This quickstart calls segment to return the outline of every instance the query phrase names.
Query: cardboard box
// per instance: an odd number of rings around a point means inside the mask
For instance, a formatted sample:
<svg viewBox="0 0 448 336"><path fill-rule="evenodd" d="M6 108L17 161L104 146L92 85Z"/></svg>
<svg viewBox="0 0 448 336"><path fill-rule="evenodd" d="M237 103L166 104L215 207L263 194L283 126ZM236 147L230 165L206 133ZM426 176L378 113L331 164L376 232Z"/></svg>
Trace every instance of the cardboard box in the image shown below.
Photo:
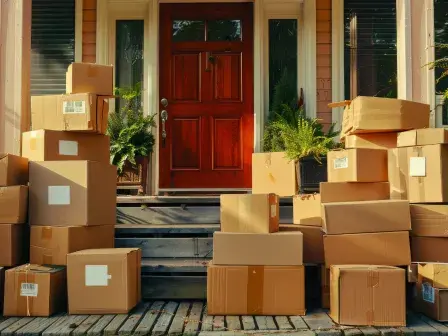
<svg viewBox="0 0 448 336"><path fill-rule="evenodd" d="M67 254L87 249L114 248L114 242L115 226L111 225L103 226L79 227L63 227L31 226L30 243L30 262L34 264L55 265L67 265Z"/></svg>
<svg viewBox="0 0 448 336"><path fill-rule="evenodd" d="M116 225L116 184L117 178L116 167L108 164L91 161L48 161L44 162L30 162L29 212L30 225L59 226L79 226Z"/></svg>
<svg viewBox="0 0 448 336"><path fill-rule="evenodd" d="M273 315L290 316L305 315L305 273L304 266L218 266L210 263L208 267L207 282L207 307L209 315Z"/></svg>
<svg viewBox="0 0 448 336"><path fill-rule="evenodd" d="M443 144L448 143L448 131L443 128L428 128L426 129L421 129L413 130L402 132L398 134L397 147L403 147L420 146L438 144Z"/></svg>
<svg viewBox="0 0 448 336"><path fill-rule="evenodd" d="M0 266L10 267L17 266L24 263L28 262L29 250L29 227L25 225L1 224L0 227Z"/></svg>
<svg viewBox="0 0 448 336"><path fill-rule="evenodd" d="M321 289L322 289L321 293L322 299L321 297L322 302L321 304L323 309L330 309L330 269L325 267L325 265L321 265Z"/></svg>
<svg viewBox="0 0 448 336"><path fill-rule="evenodd" d="M361 182L356 183L348 182L320 182L320 194L322 203L343 202L369 201L380 200L386 200L390 198L390 187L388 182L365 183Z"/></svg>
<svg viewBox="0 0 448 336"><path fill-rule="evenodd" d="M298 185L297 181L296 166L295 162L286 158L286 154L282 152L277 152L275 153L256 153L252 154L252 194L266 194L273 193L285 197L297 194Z"/></svg>
<svg viewBox="0 0 448 336"><path fill-rule="evenodd" d="M223 194L220 198L220 212L221 232L228 232L255 233L269 233L278 232L279 228L279 197L274 194L256 194L258 195L245 194L237 195Z"/></svg>
<svg viewBox="0 0 448 336"><path fill-rule="evenodd" d="M324 254L323 237L323 233L321 227L311 226L298 225L293 224L293 225L280 225L280 231L283 232L300 231L303 235L303 263L308 264L323 264L325 261Z"/></svg>
<svg viewBox="0 0 448 336"><path fill-rule="evenodd" d="M87 63L73 63L67 68L66 79L66 93L69 94L85 93L87 92L99 95L109 96L114 94L113 89L113 65L102 65Z"/></svg>
<svg viewBox="0 0 448 336"><path fill-rule="evenodd" d="M410 206L412 229L412 234L416 236L429 237L448 237L448 204L411 204Z"/></svg>
<svg viewBox="0 0 448 336"><path fill-rule="evenodd" d="M69 314L123 314L127 313L139 303L141 299L141 250L137 248L122 248L118 249L101 249L85 250L69 254L67 258L68 280Z"/></svg>
<svg viewBox="0 0 448 336"><path fill-rule="evenodd" d="M425 264L418 264L418 283L429 283L431 287L441 289L448 289L448 264L442 263L429 263Z"/></svg>
<svg viewBox="0 0 448 336"><path fill-rule="evenodd" d="M28 183L29 172L28 165L28 159L17 156L10 154L6 154L0 153L0 187L8 186L23 185L27 185Z"/></svg>
<svg viewBox="0 0 448 336"><path fill-rule="evenodd" d="M409 265L407 269L408 273L408 282L411 283L416 283L418 280L418 263L411 263L411 265Z"/></svg>
<svg viewBox="0 0 448 336"><path fill-rule="evenodd" d="M446 252L448 249L448 238L428 237L411 237L412 261L422 263L448 263L448 255Z"/></svg>
<svg viewBox="0 0 448 336"><path fill-rule="evenodd" d="M409 177L408 157L407 148L398 148L394 149L388 149L388 173L390 188L390 199L400 199L404 200L408 199Z"/></svg>
<svg viewBox="0 0 448 336"><path fill-rule="evenodd" d="M406 326L406 303L405 270L396 267L363 265L357 266L331 266L331 286L330 290L331 296L330 316L336 323L344 325L363 326L383 326L387 327L402 326Z"/></svg>
<svg viewBox="0 0 448 336"><path fill-rule="evenodd" d="M434 288L428 283L416 283L416 296L413 303L413 309L417 312L422 313L432 319L441 322L448 322L448 289L442 289Z"/></svg>
<svg viewBox="0 0 448 336"><path fill-rule="evenodd" d="M27 219L28 207L28 186L11 186L9 187L0 187L0 224L22 224L26 223Z"/></svg>
<svg viewBox="0 0 448 336"><path fill-rule="evenodd" d="M3 309L4 291L4 282L5 268L1 267L0 267L0 310L2 313Z"/></svg>
<svg viewBox="0 0 448 336"><path fill-rule="evenodd" d="M387 161L387 150L371 149L363 149L351 149L336 151L330 151L327 156L328 166L328 182L388 182Z"/></svg>
<svg viewBox="0 0 448 336"><path fill-rule="evenodd" d="M268 234L231 233L219 232L215 232L213 239L213 263L217 265L274 266L297 266L303 264L303 236L301 232L281 232Z"/></svg>
<svg viewBox="0 0 448 336"><path fill-rule="evenodd" d="M20 316L47 317L59 312L65 311L66 307L67 288L66 283L66 268L58 266L52 267L26 264L6 271L5 282L4 316Z"/></svg>
<svg viewBox="0 0 448 336"><path fill-rule="evenodd" d="M330 235L348 234L357 233L374 233L411 230L411 222L409 202L404 200L381 200L377 201L348 202L334 203L328 203L322 204L323 231Z"/></svg>
<svg viewBox="0 0 448 336"><path fill-rule="evenodd" d="M99 96L89 93L81 93L69 95L55 95L31 96L31 107L32 129L37 130L43 129L61 131L78 131L98 133L103 134L106 132L109 109L109 105L107 101L110 97L104 96Z"/></svg>
<svg viewBox="0 0 448 336"><path fill-rule="evenodd" d="M318 194L310 194L308 195L298 195L293 197L293 224L304 225L322 227L321 206L321 196Z"/></svg>
<svg viewBox="0 0 448 336"><path fill-rule="evenodd" d="M400 232L369 233L357 234L335 235L324 235L325 263L327 267L334 265L358 265L362 264L396 266L408 266L411 262L411 255L408 230Z"/></svg>
<svg viewBox="0 0 448 336"><path fill-rule="evenodd" d="M356 148L381 149L397 148L397 132L389 132L387 133L373 133L350 135L346 136L345 141L345 149Z"/></svg>
<svg viewBox="0 0 448 336"><path fill-rule="evenodd" d="M91 160L106 163L110 163L110 145L109 136L103 135L78 132L53 131L49 130L38 130L23 133L22 138L22 155L32 161L54 161L77 160Z"/></svg>

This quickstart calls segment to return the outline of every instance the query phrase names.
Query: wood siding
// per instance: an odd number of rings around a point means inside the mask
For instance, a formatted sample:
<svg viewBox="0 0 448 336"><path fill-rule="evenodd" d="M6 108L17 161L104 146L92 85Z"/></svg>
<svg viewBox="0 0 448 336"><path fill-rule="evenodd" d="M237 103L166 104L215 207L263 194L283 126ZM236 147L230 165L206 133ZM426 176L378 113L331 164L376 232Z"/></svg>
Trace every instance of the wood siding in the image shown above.
<svg viewBox="0 0 448 336"><path fill-rule="evenodd" d="M83 35L82 40L82 62L95 63L96 61L96 30L97 4L97 0L83 0L83 24L82 31Z"/></svg>

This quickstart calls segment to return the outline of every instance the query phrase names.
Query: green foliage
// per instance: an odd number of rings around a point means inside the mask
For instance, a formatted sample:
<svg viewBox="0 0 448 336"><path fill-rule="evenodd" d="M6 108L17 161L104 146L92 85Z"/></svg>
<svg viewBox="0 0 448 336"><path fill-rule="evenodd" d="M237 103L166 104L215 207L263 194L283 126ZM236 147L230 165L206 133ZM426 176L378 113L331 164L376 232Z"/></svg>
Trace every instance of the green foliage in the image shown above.
<svg viewBox="0 0 448 336"><path fill-rule="evenodd" d="M444 56L426 65L431 69L437 69L441 70L441 74L440 75L436 80L436 84L438 84L443 80L448 78L448 56ZM441 52L448 51L448 44L436 44L436 48ZM448 89L447 89L443 92L439 92L444 96L445 100L448 100Z"/></svg>

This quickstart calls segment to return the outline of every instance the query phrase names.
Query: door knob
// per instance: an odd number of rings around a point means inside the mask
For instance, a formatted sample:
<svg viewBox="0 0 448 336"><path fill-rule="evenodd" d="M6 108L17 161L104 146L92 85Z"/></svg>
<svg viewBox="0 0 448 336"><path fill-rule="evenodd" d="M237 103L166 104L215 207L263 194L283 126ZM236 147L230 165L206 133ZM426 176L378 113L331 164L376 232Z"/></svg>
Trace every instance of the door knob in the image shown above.
<svg viewBox="0 0 448 336"><path fill-rule="evenodd" d="M162 98L160 102L162 105L162 106L166 108L168 105L168 100L166 98Z"/></svg>

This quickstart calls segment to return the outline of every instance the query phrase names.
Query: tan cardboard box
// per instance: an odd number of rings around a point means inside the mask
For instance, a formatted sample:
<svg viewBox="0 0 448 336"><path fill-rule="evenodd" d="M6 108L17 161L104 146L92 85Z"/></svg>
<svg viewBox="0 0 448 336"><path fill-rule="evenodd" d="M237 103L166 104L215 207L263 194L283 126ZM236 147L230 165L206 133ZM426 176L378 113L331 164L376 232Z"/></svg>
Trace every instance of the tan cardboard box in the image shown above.
<svg viewBox="0 0 448 336"><path fill-rule="evenodd" d="M103 135L78 132L55 131L47 130L39 130L22 133L22 156L27 158L31 161L52 161L75 160L91 160L106 163L110 163L110 145L109 136Z"/></svg>
<svg viewBox="0 0 448 336"><path fill-rule="evenodd" d="M352 148L384 149L395 148L397 147L397 132L388 132L386 133L373 133L350 135L346 136L345 141L345 148L349 149Z"/></svg>
<svg viewBox="0 0 448 336"><path fill-rule="evenodd" d="M411 264L411 255L408 230L400 232L369 233L359 234L333 235L324 235L325 263L327 267L334 265L350 265L354 264L358 265L362 264L396 266L406 266Z"/></svg>
<svg viewBox="0 0 448 336"><path fill-rule="evenodd" d="M261 194L251 195L223 194L220 198L220 216L221 232L228 232L255 233L269 233L278 232L279 228L279 197L274 194Z"/></svg>
<svg viewBox="0 0 448 336"><path fill-rule="evenodd" d="M428 128L426 129L421 129L413 130L402 132L398 134L397 147L404 147L419 146L448 143L448 131L443 128Z"/></svg>
<svg viewBox="0 0 448 336"><path fill-rule="evenodd" d="M116 184L117 178L116 167L108 164L91 161L48 161L44 162L30 162L29 212L30 225L59 226L79 226L116 225Z"/></svg>
<svg viewBox="0 0 448 336"><path fill-rule="evenodd" d="M327 156L328 166L328 182L388 182L387 161L387 151L378 149L368 149L363 148L359 149L351 149L336 151L330 151Z"/></svg>
<svg viewBox="0 0 448 336"><path fill-rule="evenodd" d="M448 264L444 263L429 263L425 264L418 264L418 283L429 283L431 287L441 289L448 289Z"/></svg>
<svg viewBox="0 0 448 336"><path fill-rule="evenodd" d="M322 292L321 290L322 300L322 308L325 309L330 309L330 269L325 267L325 265L321 265L321 286Z"/></svg>
<svg viewBox="0 0 448 336"><path fill-rule="evenodd" d="M11 267L19 265L28 262L29 240L29 227L25 225L5 224L0 224L0 266Z"/></svg>
<svg viewBox="0 0 448 336"><path fill-rule="evenodd" d="M330 316L336 323L344 325L365 326L382 326L387 327L402 326L406 326L406 303L405 270L396 267L363 265L355 266L331 266L331 286L330 290L331 296Z"/></svg>
<svg viewBox="0 0 448 336"><path fill-rule="evenodd" d="M448 255L446 252L448 249L448 238L428 237L411 237L412 261L422 263L448 263Z"/></svg>
<svg viewBox="0 0 448 336"><path fill-rule="evenodd" d="M31 226L30 243L30 262L34 264L55 265L67 265L67 254L83 250L105 248L114 248L114 240L115 226L111 225L104 225L106 226L73 227Z"/></svg>
<svg viewBox="0 0 448 336"><path fill-rule="evenodd" d="M207 307L209 315L295 315L305 315L305 273L304 266L218 266L210 263L208 267L207 284Z"/></svg>
<svg viewBox="0 0 448 336"><path fill-rule="evenodd" d="M441 322L448 322L448 289L442 289L434 288L428 283L416 283L416 297L414 297L413 308L416 311L422 313L432 319Z"/></svg>
<svg viewBox="0 0 448 336"><path fill-rule="evenodd" d="M303 263L308 264L323 264L325 261L324 254L323 237L323 233L321 227L311 226L298 225L292 224L294 225L280 225L280 231L285 232L298 231L303 234Z"/></svg>
<svg viewBox="0 0 448 336"><path fill-rule="evenodd" d="M73 63L67 68L66 79L66 93L69 94L84 93L88 92L100 95L109 96L114 94L113 89L113 66L109 65L102 65L87 63Z"/></svg>
<svg viewBox="0 0 448 336"><path fill-rule="evenodd" d="M66 268L58 266L52 267L26 264L6 271L5 282L4 316L18 316L47 317L59 312L65 311L66 307L67 288L66 283Z"/></svg>
<svg viewBox="0 0 448 336"><path fill-rule="evenodd" d="M323 230L327 235L333 235L359 233L374 233L411 230L411 222L409 202L404 200L381 200L377 201L348 202L334 203L328 203L322 204Z"/></svg>
<svg viewBox="0 0 448 336"><path fill-rule="evenodd" d="M400 199L404 200L408 199L409 177L408 157L407 148L398 148L394 149L388 149L388 173L390 188L390 199Z"/></svg>
<svg viewBox="0 0 448 336"><path fill-rule="evenodd" d="M266 194L273 193L283 197L290 196L297 194L298 185L297 182L296 165L294 161L290 161L286 158L286 154L282 152L278 152L274 153L254 153L252 156L252 194Z"/></svg>
<svg viewBox="0 0 448 336"><path fill-rule="evenodd" d="M297 195L293 197L293 224L304 225L322 227L321 206L321 196L318 194L310 194L308 195Z"/></svg>
<svg viewBox="0 0 448 336"><path fill-rule="evenodd" d="M429 237L448 237L448 204L411 204L410 207L412 227L412 234L416 236Z"/></svg>
<svg viewBox="0 0 448 336"><path fill-rule="evenodd" d="M139 303L141 299L141 250L136 248L121 248L117 249L101 249L85 250L69 254L67 258L68 280L69 314L123 314L127 313Z"/></svg>
<svg viewBox="0 0 448 336"><path fill-rule="evenodd" d="M322 203L343 202L369 201L380 200L386 200L390 198L390 187L388 182L378 182L368 183L359 182L355 183L351 182L320 182L320 195Z"/></svg>
<svg viewBox="0 0 448 336"><path fill-rule="evenodd" d="M22 224L26 223L27 219L28 207L28 186L11 186L9 187L0 187L0 224Z"/></svg>
<svg viewBox="0 0 448 336"><path fill-rule="evenodd" d="M5 268L1 267L0 268L0 311L3 311L3 307L4 293L4 282Z"/></svg>
<svg viewBox="0 0 448 336"><path fill-rule="evenodd" d="M17 156L10 154L6 154L0 153L0 187L20 185L27 185L28 183L29 172L28 163L28 159Z"/></svg>
<svg viewBox="0 0 448 336"><path fill-rule="evenodd" d="M213 239L213 263L216 265L239 265L254 266L258 265L269 266L297 266L303 264L303 234L300 232L281 232L268 234L231 233L219 232L215 232Z"/></svg>

